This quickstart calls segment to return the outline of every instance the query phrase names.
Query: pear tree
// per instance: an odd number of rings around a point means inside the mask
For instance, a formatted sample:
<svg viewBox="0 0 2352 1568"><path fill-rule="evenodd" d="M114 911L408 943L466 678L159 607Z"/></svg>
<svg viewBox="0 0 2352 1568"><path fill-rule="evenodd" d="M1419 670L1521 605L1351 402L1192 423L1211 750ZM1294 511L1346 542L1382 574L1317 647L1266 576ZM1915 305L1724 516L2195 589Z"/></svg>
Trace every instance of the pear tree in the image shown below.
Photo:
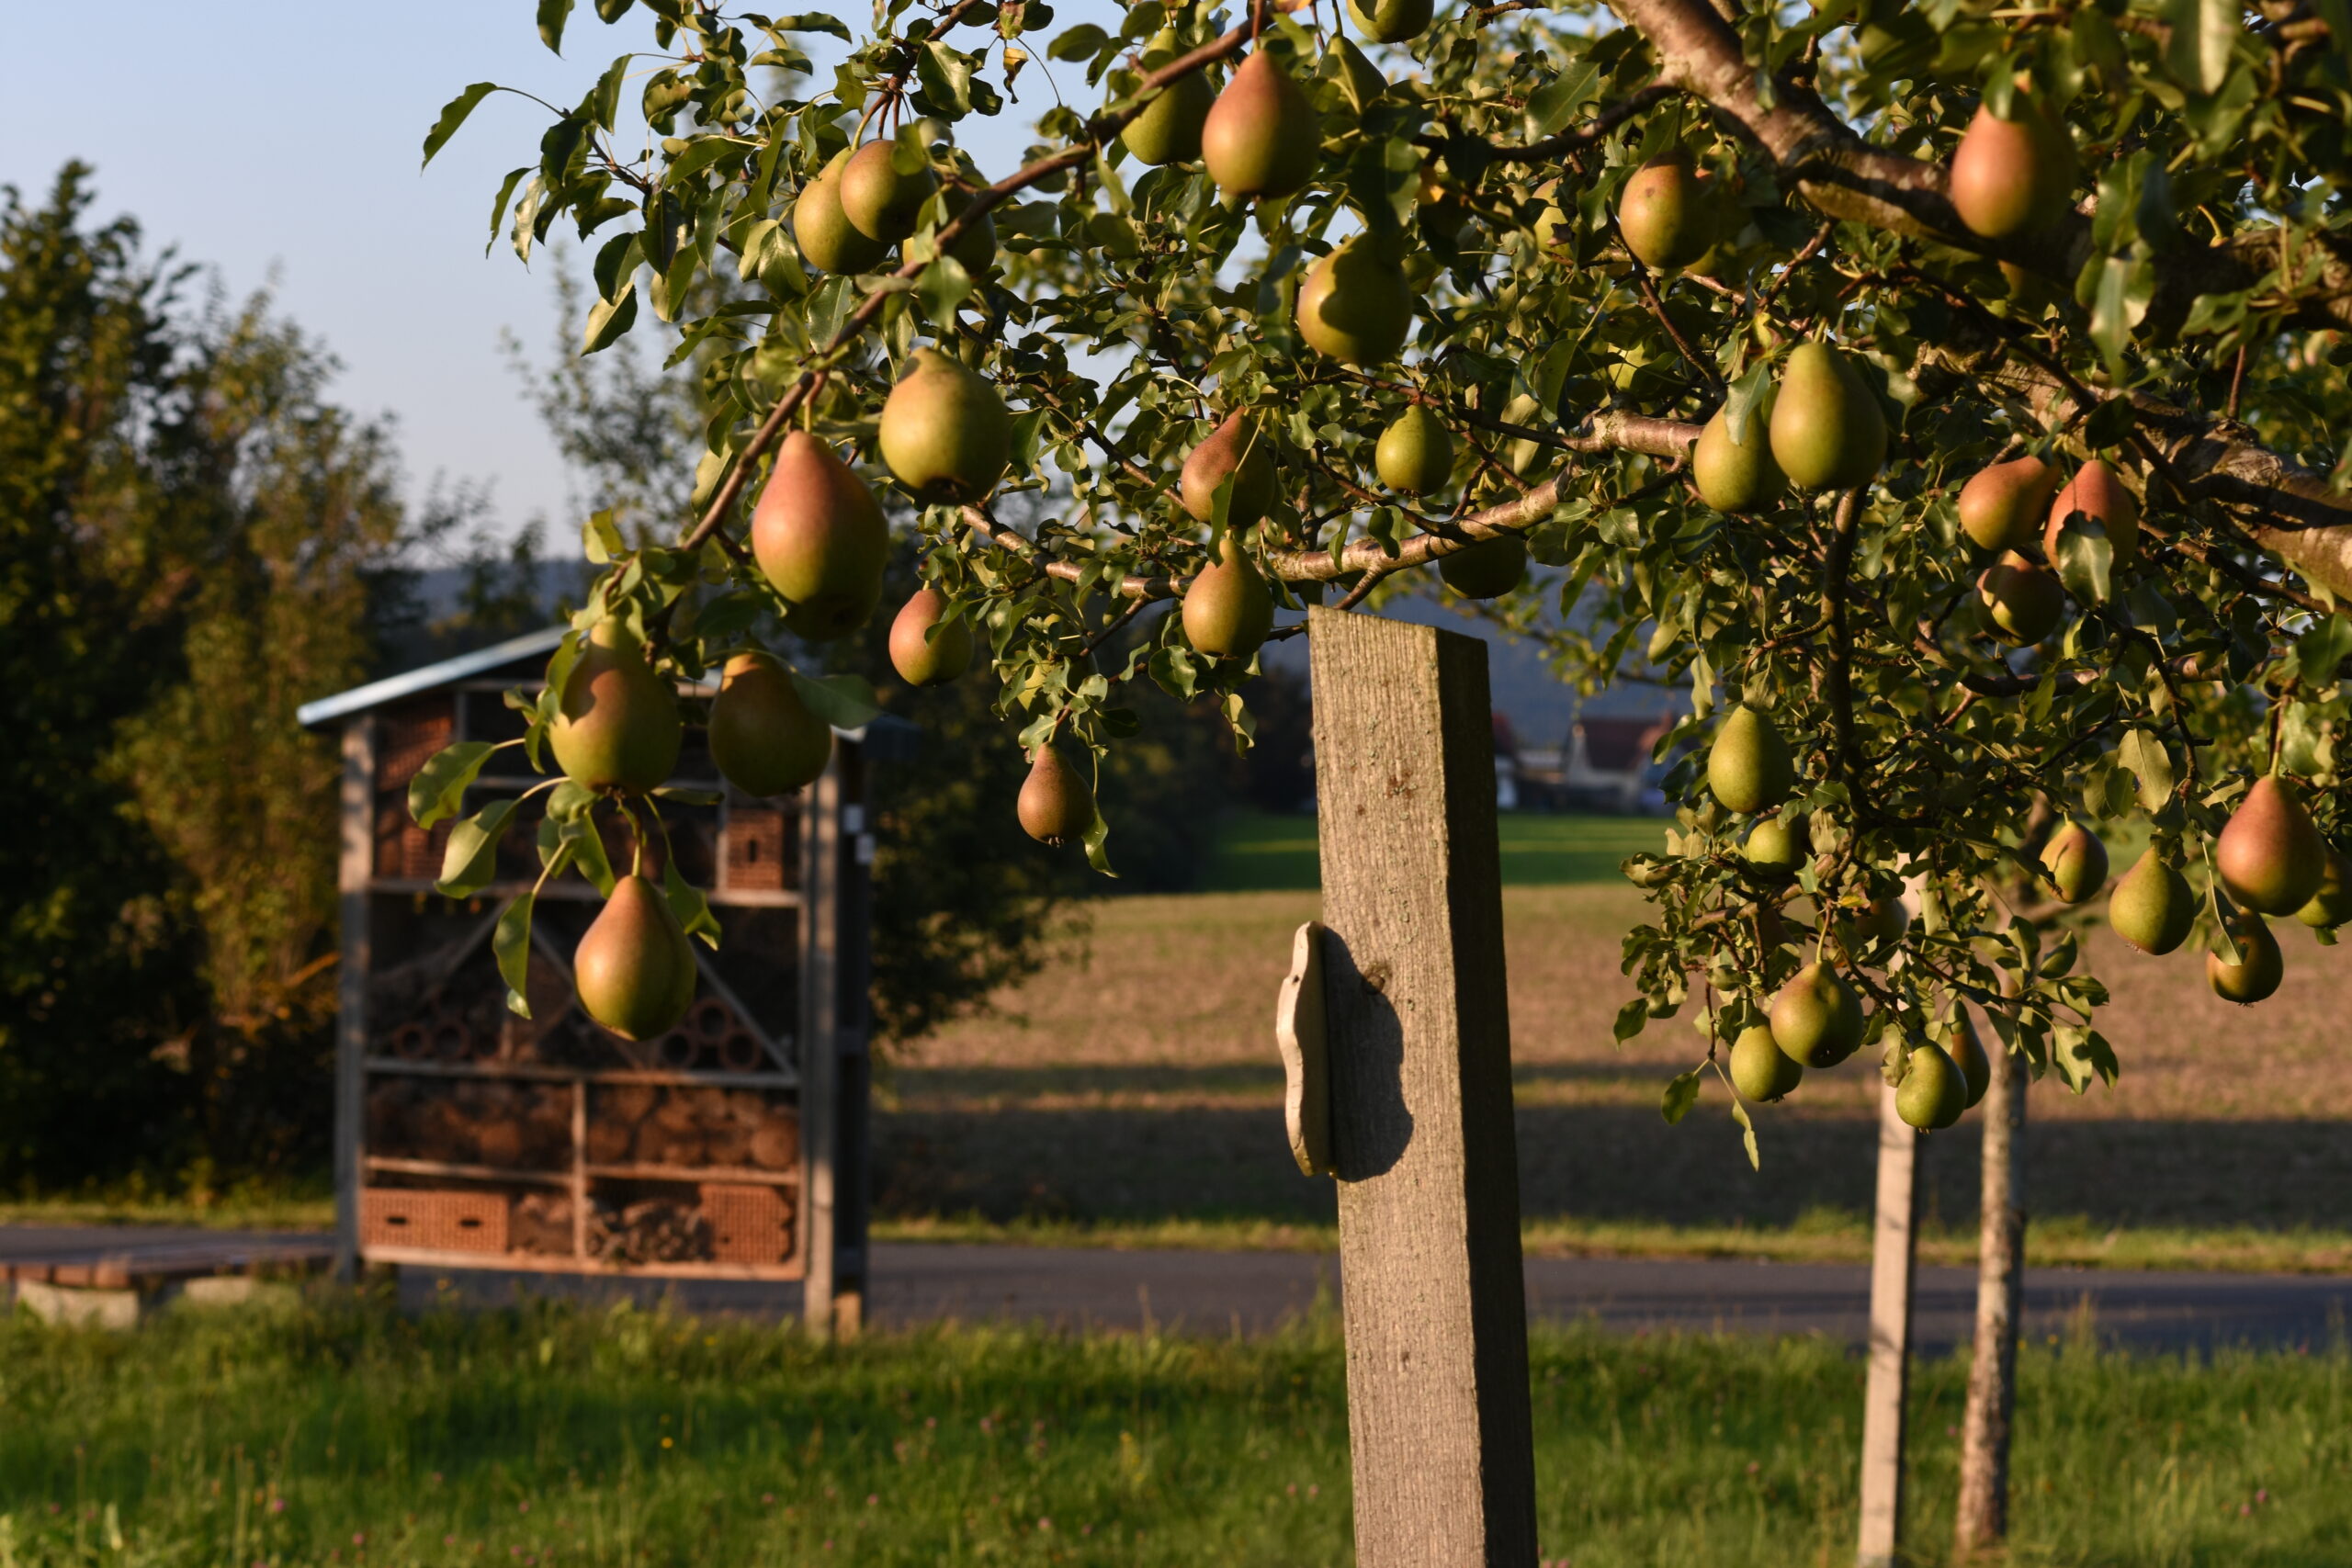
<svg viewBox="0 0 2352 1568"><path fill-rule="evenodd" d="M1950 1126L2003 1059L2082 1091L2120 1071L2078 929L2103 910L2146 953L2200 948L2216 993L2257 1003L2352 915L2352 802L2338 767L2352 577L2345 332L2352 326L2352 37L2341 0L1827 0L1811 11L1742 0L1512 0L1486 6L1137 4L1064 21L1042 0L892 0L866 25L691 0L595 0L598 35L568 0L538 0L547 45L611 56L498 189L492 230L526 259L559 233L594 251L584 354L657 321L710 409L692 517L635 548L593 520L585 542L605 570L529 711L533 756L553 743L547 864L599 858L597 816L659 832L651 765L675 715L580 737L573 692L608 682L632 715L646 681L726 668L747 703L854 722L865 694L797 672L779 684L751 637L771 615L810 642L888 613L908 680L986 679L1034 771L1018 809L1035 835L1112 863L1091 763L1132 732L1142 685L1216 706L1246 744L1250 681L1283 608L1375 609L1396 592L1442 592L1544 646L1573 685L1662 673L1690 694L1659 751L1679 813L1660 852L1627 863L1650 913L1625 939L1622 1039L1678 1015L1696 1024L1690 1066L1661 1091L1671 1121L1718 1081L1756 1154L1753 1108L1804 1095L1803 1077L1870 1048L1915 1126ZM927 586L904 610L875 604L881 491L918 517ZM980 166L973 128L1030 118L1035 136L1016 165ZM452 100L424 142L428 161L497 85L479 82ZM451 810L463 756L429 769L420 807ZM672 937L632 895L652 987ZM682 930L709 915L673 887ZM460 826L476 849L504 819Z"/></svg>

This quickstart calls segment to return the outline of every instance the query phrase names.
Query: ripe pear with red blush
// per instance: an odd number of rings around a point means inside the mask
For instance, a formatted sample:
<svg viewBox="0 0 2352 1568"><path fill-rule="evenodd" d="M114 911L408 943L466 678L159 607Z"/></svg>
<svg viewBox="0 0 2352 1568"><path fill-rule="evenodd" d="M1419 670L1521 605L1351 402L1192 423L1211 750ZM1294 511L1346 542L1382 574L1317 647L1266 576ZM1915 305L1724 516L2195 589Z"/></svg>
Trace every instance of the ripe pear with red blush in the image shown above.
<svg viewBox="0 0 2352 1568"><path fill-rule="evenodd" d="M1315 174L1320 156L1319 116L1300 87L1274 57L1260 49L1243 61L1208 111L1201 130L1201 152L1212 180L1227 197L1272 198L1290 195L1306 186Z"/></svg>
<svg viewBox="0 0 2352 1568"><path fill-rule="evenodd" d="M2041 866L2061 902L2072 905L2085 903L2104 886L2109 868L2109 857L2101 840L2079 823L2069 820L2057 829L2045 843L2041 857Z"/></svg>
<svg viewBox="0 0 2352 1568"><path fill-rule="evenodd" d="M2064 478L2056 467L2039 457L2028 456L1990 465L1972 477L1962 488L1956 505L1962 532L1980 548L1996 553L2020 550L2033 538Z"/></svg>
<svg viewBox="0 0 2352 1568"><path fill-rule="evenodd" d="M620 619L609 618L594 625L564 677L548 739L558 766L571 781L590 788L647 793L663 784L675 769L683 737L683 724L673 682L651 669L639 638Z"/></svg>
<svg viewBox="0 0 2352 1568"><path fill-rule="evenodd" d="M817 643L837 639L865 625L879 602L889 549L889 531L872 491L824 441L805 431L792 431L782 440L752 517L752 549L763 575L786 604L785 624L797 636Z"/></svg>
<svg viewBox="0 0 2352 1568"><path fill-rule="evenodd" d="M1089 785L1051 743L1039 747L1033 757L1033 767L1018 795L1017 815L1023 829L1033 838L1052 847L1085 836L1093 825L1097 812Z"/></svg>
<svg viewBox="0 0 2352 1568"><path fill-rule="evenodd" d="M1278 477L1272 457L1272 441L1248 414L1236 410L1188 454L1180 475L1177 497L1189 515L1203 523L1213 522L1216 490L1230 475L1233 481L1227 506L1227 527L1246 529L1263 520L1277 498Z"/></svg>
<svg viewBox="0 0 2352 1568"><path fill-rule="evenodd" d="M2259 915L2245 914L2241 928L2234 932L2243 963L2232 965L2219 953L2207 952L2208 982L2217 996L2242 1005L2253 1005L2274 995L2283 979L2283 957L2275 936Z"/></svg>
<svg viewBox="0 0 2352 1568"><path fill-rule="evenodd" d="M1627 181L1620 194L1617 213L1619 230L1628 249L1646 266L1662 271L1678 270L1698 261L1716 243L1720 222L1719 201L1713 176L1697 170L1688 153L1678 152L1645 162Z"/></svg>
<svg viewBox="0 0 2352 1568"><path fill-rule="evenodd" d="M2044 553L2055 559L2061 533L2071 518L2078 513L2098 523L2109 542L2112 558L2117 565L2128 563L2135 557L2141 517L2140 501L2123 483L2115 469L2103 459L2094 459L2078 471L2058 493L2050 507L2043 536Z"/></svg>
<svg viewBox="0 0 2352 1568"><path fill-rule="evenodd" d="M2069 209L2075 170L2073 143L2063 126L2052 123L2030 98L2020 93L2012 98L2012 118L2004 119L1981 106L1954 151L1947 192L1955 210L1973 231L1987 239L2003 239L2047 228Z"/></svg>
<svg viewBox="0 0 2352 1568"><path fill-rule="evenodd" d="M2215 865L2229 894L2240 905L2267 915L2295 915L2318 893L2326 877L2328 848L2302 805L2292 783L2278 775L2267 774L2256 779L2226 824L2215 843Z"/></svg>
<svg viewBox="0 0 2352 1568"><path fill-rule="evenodd" d="M893 621L888 640L889 656L897 672L913 687L944 685L961 677L971 667L976 649L973 628L967 618L944 619L950 603L937 588L926 585L912 594Z"/></svg>
<svg viewBox="0 0 2352 1568"><path fill-rule="evenodd" d="M573 957L573 983L582 1004L592 1019L610 1032L634 1043L657 1038L676 1026L693 1001L697 976L689 940L664 895L647 877L634 874L618 878L605 906L577 944Z"/></svg>

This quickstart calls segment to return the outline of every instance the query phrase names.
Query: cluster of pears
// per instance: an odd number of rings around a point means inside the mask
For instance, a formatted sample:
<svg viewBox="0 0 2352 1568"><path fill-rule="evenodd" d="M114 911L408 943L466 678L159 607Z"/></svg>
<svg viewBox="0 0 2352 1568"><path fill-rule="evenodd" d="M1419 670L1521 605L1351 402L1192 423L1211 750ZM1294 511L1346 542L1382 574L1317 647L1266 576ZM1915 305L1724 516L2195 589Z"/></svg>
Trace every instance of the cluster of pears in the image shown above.
<svg viewBox="0 0 2352 1568"><path fill-rule="evenodd" d="M1193 578L1182 595L1180 620L1194 650L1215 658L1246 660L1254 656L1272 629L1274 604L1272 591L1242 543L1267 515L1277 500L1278 479L1270 439L1246 412L1232 412L1188 455L1181 471L1177 493L1180 504L1196 522L1213 523L1217 491L1227 488L1227 519L1216 558Z"/></svg>
<svg viewBox="0 0 2352 1568"><path fill-rule="evenodd" d="M876 140L839 152L802 187L791 209L795 242L804 261L830 274L862 274L876 269L894 247L916 233L925 205L943 190L926 152L896 139ZM977 279L993 268L999 251L992 216L983 213L947 250ZM950 185L943 196L944 220L951 222L973 198L971 189Z"/></svg>
<svg viewBox="0 0 2352 1568"><path fill-rule="evenodd" d="M2214 842L2214 868L2238 918L2231 928L2243 962L2231 964L2218 952L2207 953L2208 984L2223 998L2250 1006L2273 995L2283 979L2283 954L2264 917L2291 916L2308 928L2331 932L2352 919L2352 863L2322 835L2288 779L2267 773L2255 781ZM2166 954L2182 945L2194 927L2199 901L2183 874L2154 847L2117 884L2107 908L2110 926L2128 944L2151 954Z"/></svg>
<svg viewBox="0 0 2352 1568"><path fill-rule="evenodd" d="M1791 351L1776 383L1766 389L1749 410L1736 435L1727 408L1718 410L1705 424L1690 458L1693 481L1702 502L1721 513L1749 513L1776 502L1790 486L1814 493L1849 490L1871 481L1884 463L1888 434L1879 400L1847 354L1826 344L1805 342Z"/></svg>
<svg viewBox="0 0 2352 1568"><path fill-rule="evenodd" d="M1962 529L1977 547L1996 557L1978 578L1976 595L1989 628L2000 639L2020 647L2039 642L2057 628L2064 613L2064 592L2054 573L2024 552L2038 540L2046 559L2055 558L2063 533L2079 522L2096 524L2108 539L2114 563L2121 567L2135 559L2141 520L2141 502L2105 458L2093 458L2070 477L2040 455L2029 455L1985 467L1963 484L1956 503Z"/></svg>

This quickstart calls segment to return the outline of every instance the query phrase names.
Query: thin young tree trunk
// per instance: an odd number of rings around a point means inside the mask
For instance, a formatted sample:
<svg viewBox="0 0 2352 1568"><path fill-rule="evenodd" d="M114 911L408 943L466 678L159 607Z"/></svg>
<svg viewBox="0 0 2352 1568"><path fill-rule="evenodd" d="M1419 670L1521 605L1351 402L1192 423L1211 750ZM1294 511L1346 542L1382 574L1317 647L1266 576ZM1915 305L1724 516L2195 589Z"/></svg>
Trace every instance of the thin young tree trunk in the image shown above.
<svg viewBox="0 0 2352 1568"><path fill-rule="evenodd" d="M2007 1536L2009 1467L2026 1221L2018 1161L2028 1081L2023 1065L1992 1039L1990 1079L1982 1108L1982 1217L1979 1289L1973 1353L1964 1415L1955 1545L1959 1557L1998 1547Z"/></svg>

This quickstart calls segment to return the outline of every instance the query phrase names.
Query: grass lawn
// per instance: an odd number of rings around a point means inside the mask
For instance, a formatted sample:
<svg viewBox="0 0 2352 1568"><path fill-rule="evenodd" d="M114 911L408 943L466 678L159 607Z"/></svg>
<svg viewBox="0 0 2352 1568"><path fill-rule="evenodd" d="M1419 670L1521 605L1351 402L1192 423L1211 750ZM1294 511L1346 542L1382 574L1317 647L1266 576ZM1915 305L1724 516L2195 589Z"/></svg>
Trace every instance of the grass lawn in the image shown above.
<svg viewBox="0 0 2352 1568"><path fill-rule="evenodd" d="M1621 863L1633 852L1662 851L1666 819L1592 815L1511 814L1498 818L1502 878L1509 886L1537 886L1617 880ZM1250 811L1234 814L1221 829L1217 850L1202 883L1204 892L1311 891L1319 886L1316 818Z"/></svg>
<svg viewBox="0 0 2352 1568"><path fill-rule="evenodd" d="M22 1568L85 1563L645 1565L1035 1563L1306 1568L1351 1562L1343 1354L1328 1316L1256 1342L947 1330L821 1350L778 1328L560 1307L404 1319L377 1301L326 1294L277 1312L175 1314L133 1335L47 1329L18 1314L0 1333L0 1562ZM1623 1337L1542 1327L1532 1345L1544 1556L1584 1567L1837 1563L1851 1553L1861 1363L1820 1340ZM2014 1527L2018 1562L2340 1568L2352 1530L2352 1353L2224 1354L2209 1362L2110 1355L2075 1344L2030 1347L2022 1359ZM1949 1360L1921 1366L1914 1381L1914 1562L1942 1562L1949 1534L1963 1366Z"/></svg>

